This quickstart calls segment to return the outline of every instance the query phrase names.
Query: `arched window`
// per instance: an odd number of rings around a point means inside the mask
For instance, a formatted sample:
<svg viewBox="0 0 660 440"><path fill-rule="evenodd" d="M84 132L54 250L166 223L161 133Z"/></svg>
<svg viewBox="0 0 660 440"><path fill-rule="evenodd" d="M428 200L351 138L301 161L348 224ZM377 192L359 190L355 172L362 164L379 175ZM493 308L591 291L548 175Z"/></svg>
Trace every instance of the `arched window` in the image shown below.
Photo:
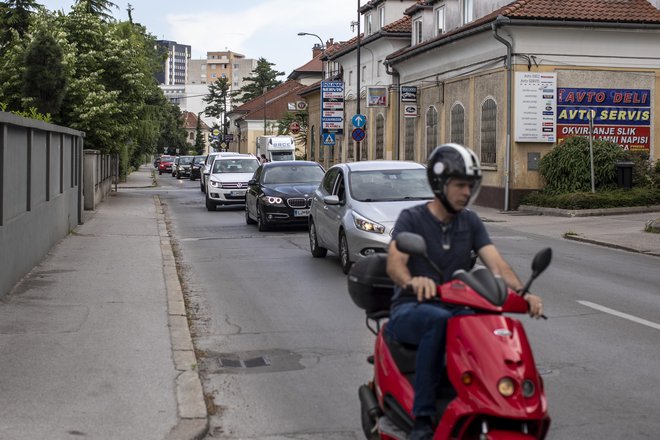
<svg viewBox="0 0 660 440"><path fill-rule="evenodd" d="M423 159L426 159L438 144L438 113L435 107L429 107L426 113L426 157Z"/></svg>
<svg viewBox="0 0 660 440"><path fill-rule="evenodd" d="M376 120L376 138L375 136L376 146L375 159L384 159L384 137L385 119L382 114L378 114Z"/></svg>
<svg viewBox="0 0 660 440"><path fill-rule="evenodd" d="M481 162L487 164L496 164L496 144L497 110L497 104L492 98L488 98L484 102L481 107Z"/></svg>
<svg viewBox="0 0 660 440"><path fill-rule="evenodd" d="M456 103L451 110L451 118L450 125L451 123L450 141L457 144L464 145L465 137L464 129L465 125L464 117L465 113L464 107L460 103Z"/></svg>
<svg viewBox="0 0 660 440"><path fill-rule="evenodd" d="M405 127L404 150L404 160L414 160L416 121L417 118L410 117L405 119Z"/></svg>

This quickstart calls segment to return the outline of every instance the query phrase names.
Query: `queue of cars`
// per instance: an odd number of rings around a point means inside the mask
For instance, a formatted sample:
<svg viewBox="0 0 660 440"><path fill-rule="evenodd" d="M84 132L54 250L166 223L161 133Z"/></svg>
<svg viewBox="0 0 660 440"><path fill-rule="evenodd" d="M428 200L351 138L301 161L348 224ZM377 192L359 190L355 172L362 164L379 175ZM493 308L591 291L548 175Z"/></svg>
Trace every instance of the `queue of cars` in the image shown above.
<svg viewBox="0 0 660 440"><path fill-rule="evenodd" d="M433 194L426 178L426 167L416 162L379 160L337 164L325 171L319 163L310 161L285 161L261 163L254 155L224 152L202 156L160 157L159 174L165 171L169 159L171 175L178 177L187 176L192 180L199 178L207 210L214 211L220 205L245 205L245 223L256 226L260 232L279 226L308 225L310 252L315 259L325 257L328 251L338 255L343 272L347 273L354 262L368 255L387 252L393 227L402 209L432 200Z"/></svg>

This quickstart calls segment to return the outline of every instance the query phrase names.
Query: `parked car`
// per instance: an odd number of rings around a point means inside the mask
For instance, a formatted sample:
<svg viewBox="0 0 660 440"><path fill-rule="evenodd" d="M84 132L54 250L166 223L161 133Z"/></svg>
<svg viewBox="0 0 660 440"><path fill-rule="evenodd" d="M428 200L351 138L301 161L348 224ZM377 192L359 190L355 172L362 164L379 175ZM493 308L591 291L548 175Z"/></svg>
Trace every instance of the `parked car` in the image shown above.
<svg viewBox="0 0 660 440"><path fill-rule="evenodd" d="M170 156L161 156L160 161L158 166L159 174L161 176L164 172L167 173L171 172L174 159L174 157Z"/></svg>
<svg viewBox="0 0 660 440"><path fill-rule="evenodd" d="M215 158L211 166L207 181L205 193L206 207L208 211L214 211L218 205L233 204L244 204L246 191L248 186L248 182L252 177L260 164L256 157L250 154L219 156Z"/></svg>
<svg viewBox="0 0 660 440"><path fill-rule="evenodd" d="M330 168L314 194L310 209L309 226L309 238L311 254L315 257L324 257L328 250L339 255L342 269L347 274L352 263L367 255L386 252L391 238L391 232L400 212L406 208L433 199L433 194L427 180L425 166L413 162L380 160L338 164Z"/></svg>
<svg viewBox="0 0 660 440"><path fill-rule="evenodd" d="M324 170L318 162L304 161L282 161L264 163L259 167L250 181L245 200L246 207L245 218L247 224L257 224L259 231L264 231L272 226L281 225L307 225L312 195L324 176Z"/></svg>
<svg viewBox="0 0 660 440"><path fill-rule="evenodd" d="M201 167L202 167L207 156L203 155L197 155L199 156L194 156L191 164L190 173L190 180L193 181L200 177L201 173Z"/></svg>
<svg viewBox="0 0 660 440"><path fill-rule="evenodd" d="M173 173L177 179L181 179L183 175L184 176L189 177L190 175L191 164L194 156L180 156L175 161L173 167Z"/></svg>
<svg viewBox="0 0 660 440"><path fill-rule="evenodd" d="M208 154L206 158L203 166L200 170L200 189L202 192L206 192L207 180L210 173L211 167L215 158L220 157L233 156L239 154L235 152L213 152Z"/></svg>

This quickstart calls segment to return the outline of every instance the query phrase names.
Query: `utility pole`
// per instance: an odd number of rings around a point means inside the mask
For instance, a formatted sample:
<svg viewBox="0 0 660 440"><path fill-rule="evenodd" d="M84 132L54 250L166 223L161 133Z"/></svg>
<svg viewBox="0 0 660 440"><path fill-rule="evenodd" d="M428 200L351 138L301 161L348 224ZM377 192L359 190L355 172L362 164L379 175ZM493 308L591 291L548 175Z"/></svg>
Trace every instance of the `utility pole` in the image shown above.
<svg viewBox="0 0 660 440"><path fill-rule="evenodd" d="M360 99L361 68L360 49L361 35L361 23L360 4L360 0L357 0L357 50L356 48L357 56L357 72L356 76L357 96L357 101L356 114L361 114ZM356 156L355 161L361 161L361 142L356 140Z"/></svg>

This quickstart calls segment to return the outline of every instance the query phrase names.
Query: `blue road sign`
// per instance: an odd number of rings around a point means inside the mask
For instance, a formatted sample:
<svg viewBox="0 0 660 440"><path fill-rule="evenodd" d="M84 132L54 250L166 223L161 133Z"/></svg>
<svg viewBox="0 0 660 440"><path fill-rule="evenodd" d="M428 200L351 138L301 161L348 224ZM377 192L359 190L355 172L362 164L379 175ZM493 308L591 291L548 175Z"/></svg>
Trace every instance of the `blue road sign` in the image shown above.
<svg viewBox="0 0 660 440"><path fill-rule="evenodd" d="M365 130L361 128L355 128L352 132L352 137L355 141L359 142L363 140L365 138L366 134Z"/></svg>
<svg viewBox="0 0 660 440"><path fill-rule="evenodd" d="M352 117L351 121L353 126L357 128L361 128L365 126L366 122L366 116L361 114L356 114Z"/></svg>
<svg viewBox="0 0 660 440"><path fill-rule="evenodd" d="M323 142L322 140L323 145L327 146L331 146L335 145L336 141L335 140L335 133L326 133L322 135L323 137Z"/></svg>

